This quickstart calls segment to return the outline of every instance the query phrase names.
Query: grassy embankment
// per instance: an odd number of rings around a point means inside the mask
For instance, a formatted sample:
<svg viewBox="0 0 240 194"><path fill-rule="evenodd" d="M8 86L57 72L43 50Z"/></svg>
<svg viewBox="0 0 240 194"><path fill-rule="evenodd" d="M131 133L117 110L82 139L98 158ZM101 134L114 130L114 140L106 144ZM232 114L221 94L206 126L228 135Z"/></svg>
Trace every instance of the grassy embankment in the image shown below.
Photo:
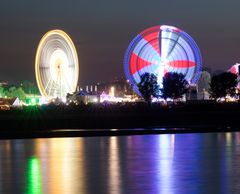
<svg viewBox="0 0 240 194"><path fill-rule="evenodd" d="M150 107L143 103L139 104L134 104L94 105L68 106L56 106L52 105L39 107L27 107L19 109L13 109L9 111L0 111L0 120L1 124L0 129L14 130L19 129L27 130L40 129L71 129L75 128L80 129L99 129L122 128L146 128L170 126L173 127L204 126L226 127L227 126L239 126L240 118L240 104L234 103L225 103L221 104L212 102L199 102L195 103L191 103L175 105L165 106L154 104Z"/></svg>

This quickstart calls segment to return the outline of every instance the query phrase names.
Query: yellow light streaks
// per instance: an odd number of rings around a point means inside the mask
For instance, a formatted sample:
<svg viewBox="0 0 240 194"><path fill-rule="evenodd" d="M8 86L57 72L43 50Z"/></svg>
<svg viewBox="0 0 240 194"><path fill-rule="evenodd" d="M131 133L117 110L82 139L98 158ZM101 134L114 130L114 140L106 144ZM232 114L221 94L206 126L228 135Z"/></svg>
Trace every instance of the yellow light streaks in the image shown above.
<svg viewBox="0 0 240 194"><path fill-rule="evenodd" d="M68 74L69 77L74 77L73 81L70 84L71 88L67 88L72 91L66 91L70 93L71 93L75 91L77 87L79 71L79 65L77 53L75 46L71 39L64 31L60 30L51 30L46 33L41 39L37 49L35 60L35 74L38 87L42 96L46 98L58 97L53 94L52 95L50 90L51 89L47 90L46 83L44 83L44 79L47 79L41 75L40 71L41 63L42 63L41 58L41 54L45 51L45 47L44 47L47 43L48 41L52 41L57 38L55 37L60 37L64 42L67 46L69 50L66 50L70 52L73 57L72 61L73 61L74 64L68 64L67 66L69 67L73 65L74 65L74 75L70 75ZM60 84L60 91L62 86L61 85L62 83L66 83L69 85L69 80L66 80L66 82L63 82L61 79ZM63 76L61 76L65 79L67 78ZM48 64L51 61L47 61ZM54 79L50 79L53 81L54 83ZM46 54L50 54L52 53L48 53ZM68 57L67 53L65 53ZM51 74L48 75L51 76Z"/></svg>

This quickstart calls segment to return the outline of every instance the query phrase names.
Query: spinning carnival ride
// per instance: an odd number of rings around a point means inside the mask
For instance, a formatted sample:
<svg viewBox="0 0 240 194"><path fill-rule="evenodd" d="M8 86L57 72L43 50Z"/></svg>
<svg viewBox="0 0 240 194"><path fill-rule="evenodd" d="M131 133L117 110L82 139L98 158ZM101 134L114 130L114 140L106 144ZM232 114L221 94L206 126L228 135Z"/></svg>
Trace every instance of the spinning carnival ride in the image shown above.
<svg viewBox="0 0 240 194"><path fill-rule="evenodd" d="M145 30L135 37L130 44L126 52L124 60L124 66L126 78L129 80L135 92L140 95L137 85L140 81L140 76L146 72L155 74L157 76L160 87L162 86L162 80L166 72L173 72L182 73L187 81L192 84L196 84L199 78L202 67L202 62L200 50L194 40L185 32L175 27L162 25L149 28Z"/></svg>
<svg viewBox="0 0 240 194"><path fill-rule="evenodd" d="M64 101L66 98L67 93L71 93L75 92L77 86L78 80L79 69L78 58L76 50L74 45L70 37L64 32L60 30L53 30L48 32L44 35L40 41L37 51L35 61L35 71L37 83L39 89L42 96L48 99L55 98L59 98Z"/></svg>

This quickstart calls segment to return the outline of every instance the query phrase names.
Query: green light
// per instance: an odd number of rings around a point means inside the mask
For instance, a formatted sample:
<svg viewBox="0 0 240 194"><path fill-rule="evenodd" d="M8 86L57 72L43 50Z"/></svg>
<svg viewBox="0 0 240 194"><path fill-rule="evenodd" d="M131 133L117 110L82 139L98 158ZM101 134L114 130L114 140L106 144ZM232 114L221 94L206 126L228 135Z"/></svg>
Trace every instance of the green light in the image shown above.
<svg viewBox="0 0 240 194"><path fill-rule="evenodd" d="M31 99L31 104L36 104L36 99L34 98Z"/></svg>
<svg viewBox="0 0 240 194"><path fill-rule="evenodd" d="M27 105L35 105L39 104L39 99L35 97L30 97L26 98L26 101Z"/></svg>
<svg viewBox="0 0 240 194"><path fill-rule="evenodd" d="M42 194L42 186L41 179L40 164L39 159L34 156L33 156L28 160L27 167L27 183L26 194Z"/></svg>

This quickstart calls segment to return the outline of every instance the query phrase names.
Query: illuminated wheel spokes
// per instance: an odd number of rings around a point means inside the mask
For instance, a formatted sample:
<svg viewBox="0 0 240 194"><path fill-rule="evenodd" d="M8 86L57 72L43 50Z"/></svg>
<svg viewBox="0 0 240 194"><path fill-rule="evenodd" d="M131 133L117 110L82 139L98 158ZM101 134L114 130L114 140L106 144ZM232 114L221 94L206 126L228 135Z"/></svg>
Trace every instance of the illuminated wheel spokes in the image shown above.
<svg viewBox="0 0 240 194"><path fill-rule="evenodd" d="M133 85L135 91L139 94L136 84L140 82L140 76L146 72L155 73L158 77L158 82L161 87L161 85L163 76L168 72L173 72L182 73L185 77L185 79L192 83L196 83L199 77L198 73L201 69L201 57L200 52L196 44L188 34L174 27L168 26L157 26L148 29L139 34L130 44L126 53L124 62L125 64L125 73L127 77Z"/></svg>
<svg viewBox="0 0 240 194"><path fill-rule="evenodd" d="M41 40L37 51L35 64L36 76L39 89L42 95L48 98L54 98L58 97L64 100L66 98L66 94L74 92L76 90L78 79L78 73L79 69L78 64L78 60L76 50L69 36L64 32L60 30L53 30L45 34Z"/></svg>

